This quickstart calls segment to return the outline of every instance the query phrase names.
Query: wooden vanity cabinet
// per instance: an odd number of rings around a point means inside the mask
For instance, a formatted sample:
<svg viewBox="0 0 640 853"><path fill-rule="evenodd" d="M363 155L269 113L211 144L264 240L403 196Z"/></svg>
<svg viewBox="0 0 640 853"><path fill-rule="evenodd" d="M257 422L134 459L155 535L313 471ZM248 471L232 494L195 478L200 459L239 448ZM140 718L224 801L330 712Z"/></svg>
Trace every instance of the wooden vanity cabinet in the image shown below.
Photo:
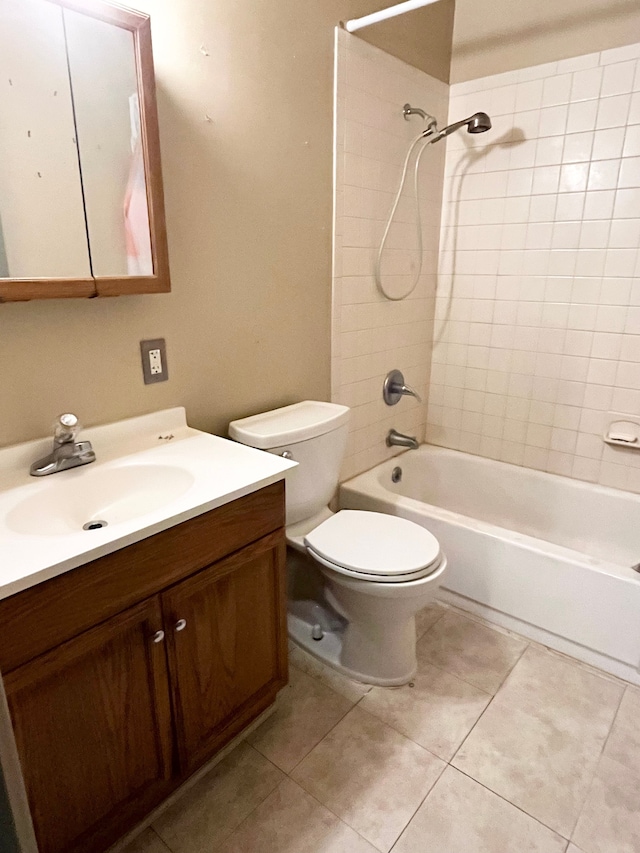
<svg viewBox="0 0 640 853"><path fill-rule="evenodd" d="M13 671L4 679L40 853L58 853L70 850L98 850L101 827L124 826L139 816L141 809L154 806L168 790L172 772L171 720L164 647L151 639L162 624L159 596L118 615Z"/></svg>
<svg viewBox="0 0 640 853"><path fill-rule="evenodd" d="M0 602L0 625L7 640L0 649L0 662L40 853L99 853L123 835L199 767L268 707L286 681L287 654L284 573L284 487L280 482ZM29 661L12 634L31 636ZM110 596L126 608L107 615ZM222 542L227 555L210 562L211 553L219 554ZM154 576L156 587L149 596L149 578Z"/></svg>
<svg viewBox="0 0 640 853"><path fill-rule="evenodd" d="M280 537L267 537L176 586L161 596L166 625L170 625L167 647L180 770L186 773L196 768L270 703L274 685L281 685L280 675L285 650L279 645L279 636L287 633L282 623L283 609L280 604L284 591L281 586L281 566L284 560L284 544Z"/></svg>

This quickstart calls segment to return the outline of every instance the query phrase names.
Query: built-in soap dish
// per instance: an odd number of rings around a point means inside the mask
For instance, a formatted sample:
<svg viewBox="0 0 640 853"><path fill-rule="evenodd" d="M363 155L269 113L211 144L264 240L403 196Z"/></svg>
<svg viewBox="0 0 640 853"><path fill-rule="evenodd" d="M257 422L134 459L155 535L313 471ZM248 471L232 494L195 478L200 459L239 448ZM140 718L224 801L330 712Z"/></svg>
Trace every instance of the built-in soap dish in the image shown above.
<svg viewBox="0 0 640 853"><path fill-rule="evenodd" d="M608 414L608 425L605 431L603 438L606 443L620 447L640 450L640 417L621 413L612 412Z"/></svg>

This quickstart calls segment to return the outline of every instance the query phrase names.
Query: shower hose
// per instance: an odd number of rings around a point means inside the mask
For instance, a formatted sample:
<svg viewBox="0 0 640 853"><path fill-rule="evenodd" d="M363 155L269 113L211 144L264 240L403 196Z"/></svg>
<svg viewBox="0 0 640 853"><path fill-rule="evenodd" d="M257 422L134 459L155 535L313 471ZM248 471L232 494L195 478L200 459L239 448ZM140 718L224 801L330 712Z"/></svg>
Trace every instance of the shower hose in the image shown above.
<svg viewBox="0 0 640 853"><path fill-rule="evenodd" d="M431 143L433 134L429 134L425 139L424 133L420 133L412 142L405 158L399 187L392 206L376 258L374 270L376 284L381 293L388 299L392 301L399 301L405 299L415 290L421 274L423 261L423 249L422 228L419 193L419 168L422 155L426 147ZM418 269L414 276L410 288L404 293L400 295L391 295L386 291L382 281L381 270L382 256L393 220L404 189L412 153L421 140L423 144L416 157L414 168L414 198L416 217L416 232L419 257Z"/></svg>

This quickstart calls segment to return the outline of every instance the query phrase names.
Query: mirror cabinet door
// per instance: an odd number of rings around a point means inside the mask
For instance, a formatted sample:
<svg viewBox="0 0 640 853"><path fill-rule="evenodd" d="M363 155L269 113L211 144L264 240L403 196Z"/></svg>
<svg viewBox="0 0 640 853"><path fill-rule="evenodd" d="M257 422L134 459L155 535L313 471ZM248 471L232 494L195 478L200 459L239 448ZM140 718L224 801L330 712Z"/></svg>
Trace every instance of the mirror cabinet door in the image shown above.
<svg viewBox="0 0 640 853"><path fill-rule="evenodd" d="M170 291L149 16L96 0L0 0L0 301L61 296L114 295Z"/></svg>
<svg viewBox="0 0 640 853"><path fill-rule="evenodd" d="M65 8L64 15L71 84L73 94L92 271L96 277L137 275L148 276L153 274L147 198L134 40L131 31Z"/></svg>
<svg viewBox="0 0 640 853"><path fill-rule="evenodd" d="M44 0L0 0L0 277L25 279L40 278L87 278L91 275L71 93L67 63L62 7Z"/></svg>

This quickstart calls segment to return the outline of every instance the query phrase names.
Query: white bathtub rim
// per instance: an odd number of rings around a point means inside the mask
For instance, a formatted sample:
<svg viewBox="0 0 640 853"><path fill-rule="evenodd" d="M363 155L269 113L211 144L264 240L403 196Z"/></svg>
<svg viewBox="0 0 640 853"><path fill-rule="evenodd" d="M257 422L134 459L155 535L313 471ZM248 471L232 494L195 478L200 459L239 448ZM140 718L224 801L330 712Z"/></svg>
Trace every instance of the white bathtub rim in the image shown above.
<svg viewBox="0 0 640 853"><path fill-rule="evenodd" d="M414 512L424 517L431 516L458 527L476 530L494 539L515 543L520 547L538 554L551 554L560 561L585 568L591 571L603 572L631 584L639 584L640 574L630 567L592 557L586 553L555 544L547 540L518 532L428 503L393 492L380 483L378 475L383 468L396 467L387 462L340 484L340 502L342 506L343 497L350 494L365 495L385 503L385 512L395 515L394 509L402 509ZM607 487L599 487L609 493L618 491ZM421 445L431 451L433 445ZM580 484L589 488L591 484ZM493 464L495 460L485 460ZM533 472L541 474L545 472Z"/></svg>
<svg viewBox="0 0 640 853"><path fill-rule="evenodd" d="M562 475L487 457L460 450L423 442L417 450L408 449L354 477L349 481L352 481L387 467L391 469L408 454L410 456L422 450L427 452L431 455L444 457L455 456L463 456L471 459L482 468L488 468L499 467L505 469L522 471L527 477L544 482L550 480L562 485L568 485L581 491L589 491L600 495L613 497L623 495L636 498L640 497L638 493Z"/></svg>

